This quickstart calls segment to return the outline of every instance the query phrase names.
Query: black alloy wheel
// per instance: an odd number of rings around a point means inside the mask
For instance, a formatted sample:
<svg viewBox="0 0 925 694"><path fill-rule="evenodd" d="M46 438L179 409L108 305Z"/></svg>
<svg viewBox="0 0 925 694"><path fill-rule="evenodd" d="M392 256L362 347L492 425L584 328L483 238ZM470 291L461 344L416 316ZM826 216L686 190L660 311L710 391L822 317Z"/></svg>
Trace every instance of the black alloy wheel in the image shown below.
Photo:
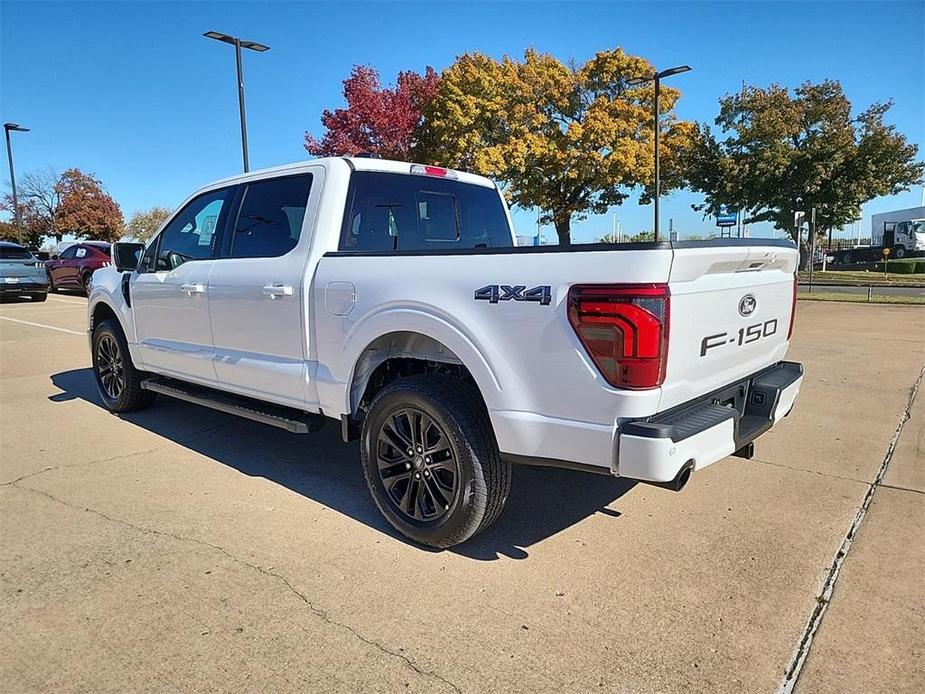
<svg viewBox="0 0 925 694"><path fill-rule="evenodd" d="M446 434L434 419L418 408L406 407L393 412L382 423L377 436L376 459L380 479L394 510L410 521L435 521L448 513L459 491L459 466Z"/></svg>
<svg viewBox="0 0 925 694"><path fill-rule="evenodd" d="M124 365L120 347L112 335L107 334L101 336L97 342L96 353L96 369L100 385L106 395L113 400L118 400L126 386Z"/></svg>

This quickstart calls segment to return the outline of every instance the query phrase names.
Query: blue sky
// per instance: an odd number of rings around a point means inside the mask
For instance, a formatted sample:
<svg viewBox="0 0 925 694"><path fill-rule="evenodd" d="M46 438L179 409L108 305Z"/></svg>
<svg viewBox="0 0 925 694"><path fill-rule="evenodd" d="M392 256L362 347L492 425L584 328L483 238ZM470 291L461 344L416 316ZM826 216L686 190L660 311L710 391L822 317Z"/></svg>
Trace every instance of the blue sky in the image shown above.
<svg viewBox="0 0 925 694"><path fill-rule="evenodd" d="M875 101L895 100L887 119L916 144L925 143L925 99L923 37L925 2L848 2L798 3L697 2L603 3L319 3L245 2L171 3L7 2L0 3L0 119L30 126L33 132L13 135L17 172L74 166L96 173L121 205L125 214L157 204L173 207L198 186L241 170L233 48L201 37L212 28L271 45L269 53L245 55L251 168L271 166L307 158L302 145L305 130L320 134L320 111L342 104L341 83L355 64L372 64L388 82L402 69L445 68L462 52L519 55L529 46L581 62L597 51L619 46L662 67L686 63L695 69L673 81L684 93L677 110L679 117L713 122L719 97L745 83L763 86L775 82L793 87L806 80L839 79L857 110ZM689 206L700 199L695 193L677 192L662 200L663 232L671 217L682 236L716 230ZM651 227L651 209L629 201L615 210L627 232ZM921 204L921 188L867 204L865 214ZM611 229L610 214L573 225L575 240L591 240ZM535 213L520 210L514 217L520 234L535 231Z"/></svg>

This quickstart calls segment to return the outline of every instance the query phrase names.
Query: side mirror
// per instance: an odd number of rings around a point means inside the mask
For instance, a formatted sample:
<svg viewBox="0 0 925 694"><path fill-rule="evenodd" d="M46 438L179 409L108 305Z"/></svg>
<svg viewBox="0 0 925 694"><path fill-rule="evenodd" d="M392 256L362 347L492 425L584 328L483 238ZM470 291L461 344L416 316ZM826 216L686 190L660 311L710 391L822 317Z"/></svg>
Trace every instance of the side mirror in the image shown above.
<svg viewBox="0 0 925 694"><path fill-rule="evenodd" d="M51 260L56 260L60 257L56 254L52 254L54 255L51 255Z"/></svg>
<svg viewBox="0 0 925 694"><path fill-rule="evenodd" d="M119 272L134 271L138 267L140 259L145 249L144 243L120 242L112 244L112 250L111 255L114 266Z"/></svg>

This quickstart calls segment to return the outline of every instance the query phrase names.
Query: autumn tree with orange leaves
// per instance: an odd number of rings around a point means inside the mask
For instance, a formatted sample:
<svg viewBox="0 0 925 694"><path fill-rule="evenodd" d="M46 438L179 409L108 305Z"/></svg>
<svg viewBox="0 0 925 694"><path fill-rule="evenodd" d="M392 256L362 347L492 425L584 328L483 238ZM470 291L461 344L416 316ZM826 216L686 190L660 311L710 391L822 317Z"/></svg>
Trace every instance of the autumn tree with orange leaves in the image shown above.
<svg viewBox="0 0 925 694"><path fill-rule="evenodd" d="M70 168L59 175L52 169L26 174L19 187L19 217L21 225L20 238L35 245L40 245L42 237L51 236L60 242L65 235L83 238L107 241L116 241L123 235L124 222L120 206L104 189L99 179L76 168ZM12 211L12 202L9 198L4 206Z"/></svg>

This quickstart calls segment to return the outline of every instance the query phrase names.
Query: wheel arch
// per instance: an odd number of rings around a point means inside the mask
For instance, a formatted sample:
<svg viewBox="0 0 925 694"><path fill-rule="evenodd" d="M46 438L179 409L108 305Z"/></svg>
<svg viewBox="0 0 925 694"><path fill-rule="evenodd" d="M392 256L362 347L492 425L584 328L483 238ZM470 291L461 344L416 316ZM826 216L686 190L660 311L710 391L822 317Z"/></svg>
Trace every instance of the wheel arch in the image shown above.
<svg viewBox="0 0 925 694"><path fill-rule="evenodd" d="M135 366L141 369L141 364L135 343L131 309L123 302L117 300L113 302L111 293L101 291L96 288L91 294L90 305L88 309L88 340L92 348L93 334L95 327L105 320L110 319L114 321L122 332L128 346L129 356Z"/></svg>
<svg viewBox="0 0 925 694"><path fill-rule="evenodd" d="M441 365L455 371L468 378L478 386L478 380L463 360L455 351L438 339L415 331L407 330L395 330L383 334L370 341L357 356L352 371L347 395L350 414L355 414L365 395L370 394L370 385L375 386L374 377L395 362L415 362L433 365Z"/></svg>

